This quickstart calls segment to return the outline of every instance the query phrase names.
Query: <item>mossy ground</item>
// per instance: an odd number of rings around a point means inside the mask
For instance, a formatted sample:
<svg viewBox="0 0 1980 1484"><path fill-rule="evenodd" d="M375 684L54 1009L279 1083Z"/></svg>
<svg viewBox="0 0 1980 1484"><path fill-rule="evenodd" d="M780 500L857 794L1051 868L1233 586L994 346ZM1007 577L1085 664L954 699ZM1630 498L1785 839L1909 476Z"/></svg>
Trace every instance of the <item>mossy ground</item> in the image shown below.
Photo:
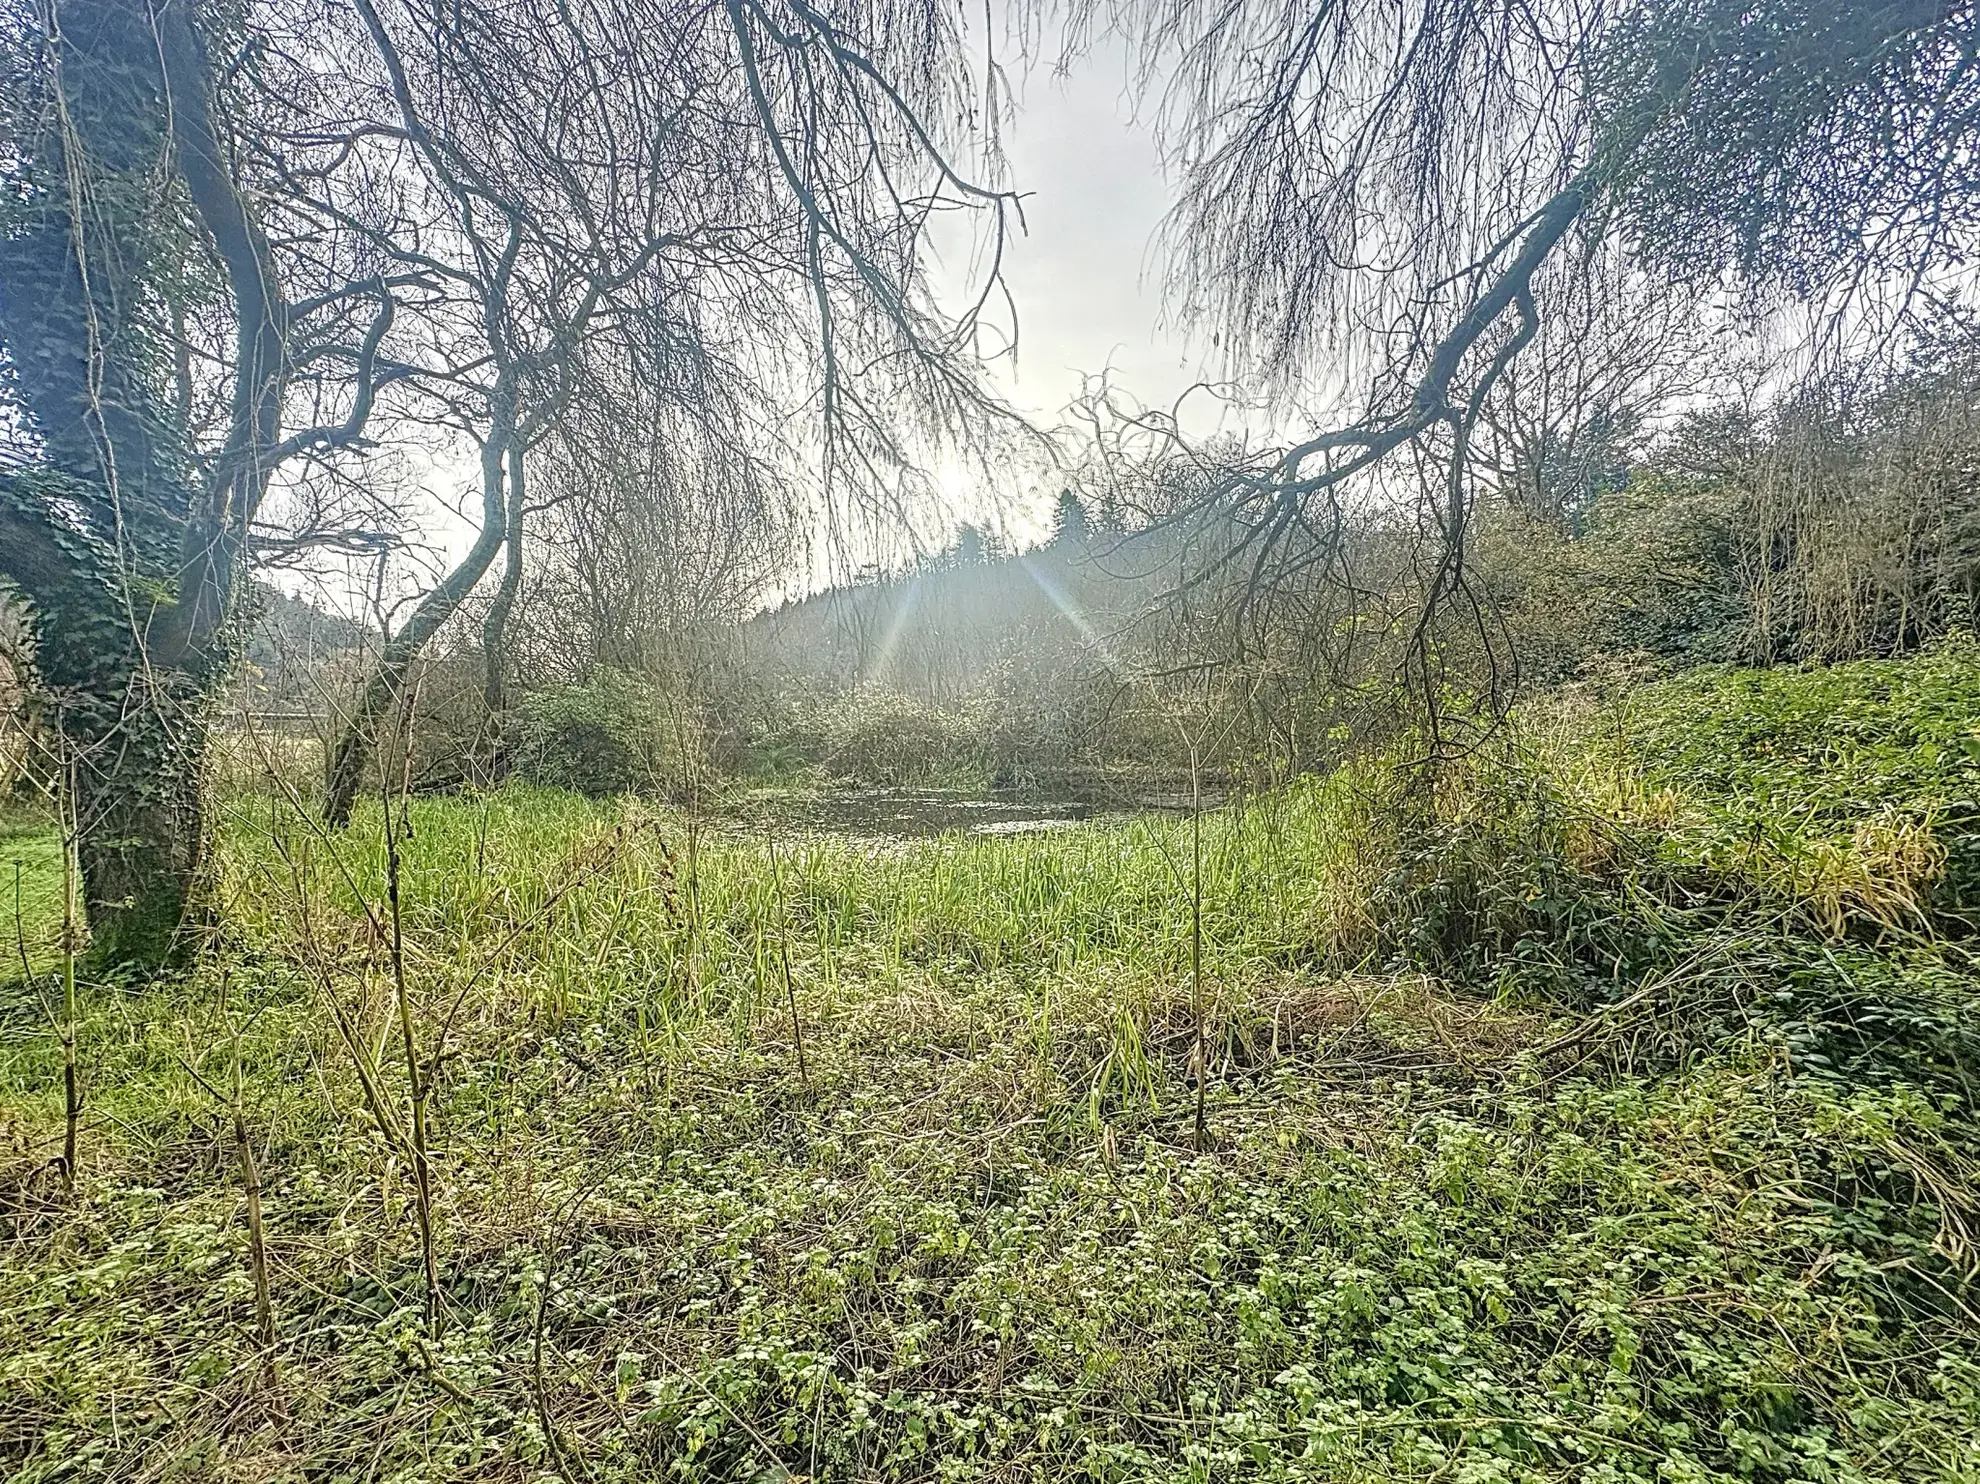
<svg viewBox="0 0 1980 1484"><path fill-rule="evenodd" d="M878 844L746 834L643 805L520 790L413 804L403 874L406 988L430 1098L441 1324L429 1327L379 814L327 839L281 798L242 793L225 811L221 939L193 975L167 985L90 985L80 1041L89 1097L75 1194L46 1168L61 1127L60 1052L33 980L6 984L0 1083L10 1241L0 1265L0 1455L19 1478L219 1479L1860 1480L1980 1480L1980 1309L1966 838L1980 764L1972 658L1951 651L1900 664L1686 678L1633 699L1537 717L1424 797L1368 765L1204 819L1204 983L1191 983L1188 821L1118 821L1033 837ZM236 1070L261 1172L277 1342L259 1348L232 1110ZM54 853L44 835L13 835L35 976L49 969Z"/></svg>

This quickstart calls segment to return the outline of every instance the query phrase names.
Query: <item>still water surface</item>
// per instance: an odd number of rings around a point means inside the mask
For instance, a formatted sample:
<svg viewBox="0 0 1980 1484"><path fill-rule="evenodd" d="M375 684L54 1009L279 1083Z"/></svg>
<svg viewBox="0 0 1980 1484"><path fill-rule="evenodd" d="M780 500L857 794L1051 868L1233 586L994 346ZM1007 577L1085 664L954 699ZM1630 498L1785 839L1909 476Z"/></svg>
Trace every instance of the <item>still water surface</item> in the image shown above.
<svg viewBox="0 0 1980 1484"><path fill-rule="evenodd" d="M1085 820L1188 810L1188 798L1125 795L1105 798L904 788L752 796L739 811L747 821L777 828L867 838L898 839L924 838L951 832L989 836L1041 833L1070 827ZM1205 798L1206 809L1217 801Z"/></svg>

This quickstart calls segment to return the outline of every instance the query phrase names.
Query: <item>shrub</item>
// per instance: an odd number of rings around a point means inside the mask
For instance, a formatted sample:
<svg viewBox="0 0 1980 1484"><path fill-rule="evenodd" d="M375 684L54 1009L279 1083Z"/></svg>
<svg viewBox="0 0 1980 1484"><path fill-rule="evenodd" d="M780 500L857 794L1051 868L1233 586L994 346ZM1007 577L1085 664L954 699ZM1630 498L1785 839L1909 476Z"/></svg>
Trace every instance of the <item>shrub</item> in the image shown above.
<svg viewBox="0 0 1980 1484"><path fill-rule="evenodd" d="M830 753L825 763L831 774L864 784L896 786L979 779L985 772L979 739L982 731L980 719L902 694L885 694L846 703L829 724Z"/></svg>
<svg viewBox="0 0 1980 1484"><path fill-rule="evenodd" d="M525 698L509 726L504 751L509 772L534 784L573 791L595 797L634 790L651 782L657 769L659 725L656 696L644 682L623 672L602 669L583 682L534 692Z"/></svg>

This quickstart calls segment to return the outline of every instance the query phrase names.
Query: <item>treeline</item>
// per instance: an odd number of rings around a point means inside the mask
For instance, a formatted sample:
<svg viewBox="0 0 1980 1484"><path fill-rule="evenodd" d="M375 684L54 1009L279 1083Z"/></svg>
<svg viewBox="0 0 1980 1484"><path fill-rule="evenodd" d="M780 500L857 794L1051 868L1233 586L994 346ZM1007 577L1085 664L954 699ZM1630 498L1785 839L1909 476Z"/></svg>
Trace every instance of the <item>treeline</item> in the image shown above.
<svg viewBox="0 0 1980 1484"><path fill-rule="evenodd" d="M1218 472L1172 455L1104 467L1088 462L1059 499L1050 539L1018 552L974 526L922 561L746 617L735 585L653 582L645 600L599 592L601 564L566 561L546 542L517 613L520 708L482 764L492 777L518 767L547 781L598 788L805 773L872 784L943 782L1129 791L1175 784L1195 749L1220 775L1280 779L1425 728L1424 674L1435 676L1434 725L1458 746L1523 696L1571 683L1609 685L1699 664L1763 664L1884 657L1915 651L1980 623L1980 366L1967 354L1940 354L1883 377L1833 375L1768 404L1719 402L1647 426L1641 415L1598 408L1471 489L1461 572L1435 604L1429 588L1442 547L1420 519L1421 500L1368 503L1309 540L1316 555L1305 569L1284 561L1265 579L1215 554L1244 551L1247 532L1201 493ZM468 775L484 720L473 694L483 667L471 623L431 657L423 694L426 770L438 782ZM620 558L628 582L695 560L655 529L640 561Z"/></svg>
<svg viewBox="0 0 1980 1484"><path fill-rule="evenodd" d="M892 719L947 717L1000 782L1097 778L1182 767L1191 735L1213 739L1220 766L1278 776L1329 764L1350 748L1422 725L1423 699L1410 688L1412 649L1425 648L1440 687L1430 700L1463 732L1536 690L1717 663L1754 665L1885 657L1914 651L1980 623L1980 365L1957 355L1879 378L1832 376L1762 409L1726 403L1682 414L1659 431L1596 408L1573 431L1574 454L1477 485L1457 589L1425 620L1436 549L1409 506L1364 508L1327 535L1340 559L1255 585L1238 563L1215 569L1203 553L1242 549L1245 533L1189 499L1187 470L1145 467L1129 499L1119 486L1062 497L1056 536L1037 550L995 558L956 552L895 579L831 591L745 625L753 680L795 717L856 705ZM829 761L835 749L821 735L810 754Z"/></svg>

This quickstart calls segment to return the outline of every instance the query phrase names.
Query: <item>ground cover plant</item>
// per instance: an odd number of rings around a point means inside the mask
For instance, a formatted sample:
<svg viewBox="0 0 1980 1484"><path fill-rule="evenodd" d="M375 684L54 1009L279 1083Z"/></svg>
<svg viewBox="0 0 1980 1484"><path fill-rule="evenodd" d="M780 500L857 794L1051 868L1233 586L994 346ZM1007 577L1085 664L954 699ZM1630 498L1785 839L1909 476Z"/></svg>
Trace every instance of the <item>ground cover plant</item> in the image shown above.
<svg viewBox="0 0 1980 1484"><path fill-rule="evenodd" d="M61 1051L46 1006L59 947L59 850L46 830L15 835L30 972L7 981L0 1075L8 1240L0 1266L0 1456L18 1479L53 1479L1964 1480L1980 1478L1980 1215L1968 839L1980 765L1980 672L1964 649L1806 671L1702 671L1619 698L1563 698L1428 783L1372 760L1204 816L1110 819L1034 836L898 841L807 835L530 787L372 805L349 834L327 835L282 791L237 790L224 807L213 947L179 980L86 984L79 1042L87 1099L73 1194L47 1167L62 1130Z"/></svg>

